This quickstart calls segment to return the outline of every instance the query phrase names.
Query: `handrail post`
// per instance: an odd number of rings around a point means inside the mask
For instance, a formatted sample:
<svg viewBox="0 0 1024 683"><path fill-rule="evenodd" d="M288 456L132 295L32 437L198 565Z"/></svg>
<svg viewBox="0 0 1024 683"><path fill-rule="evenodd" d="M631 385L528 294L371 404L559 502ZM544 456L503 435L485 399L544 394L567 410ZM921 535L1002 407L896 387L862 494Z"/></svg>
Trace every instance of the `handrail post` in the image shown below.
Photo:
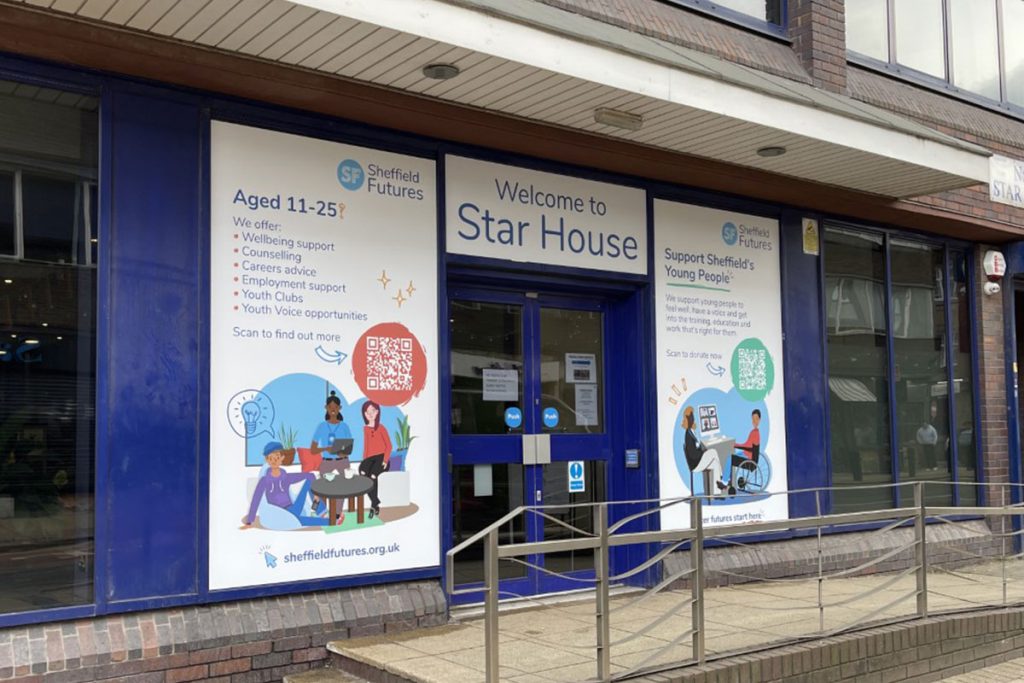
<svg viewBox="0 0 1024 683"><path fill-rule="evenodd" d="M596 528L600 542L595 551L594 559L596 583L595 589L596 597L597 674L600 681L606 681L611 679L610 649L611 645L610 622L610 573L608 511L606 504L598 504L596 508L597 515Z"/></svg>
<svg viewBox="0 0 1024 683"><path fill-rule="evenodd" d="M704 570L703 549L704 535L702 515L702 505L700 497L694 497L691 501L690 518L694 536L691 542L690 556L692 573L691 580L692 611L691 616L693 659L699 665L704 665L705 658L704 603Z"/></svg>
<svg viewBox="0 0 1024 683"><path fill-rule="evenodd" d="M915 482L914 494L915 504L917 511L915 525L916 536L917 586L917 612L919 617L924 618L928 616L927 560L926 545L926 510L923 489L924 482Z"/></svg>
<svg viewBox="0 0 1024 683"><path fill-rule="evenodd" d="M499 683L499 641L498 618L499 581L498 556L498 529L493 529L486 535L484 551L484 565L485 603L484 607L485 623L485 631L486 683Z"/></svg>
<svg viewBox="0 0 1024 683"><path fill-rule="evenodd" d="M825 609L823 599L823 559L822 536L822 528L821 519L822 513L820 495L820 489L815 491L816 512L818 519L818 523L816 527L817 547L817 566L818 572L817 589L817 593L819 616L819 631L825 631Z"/></svg>

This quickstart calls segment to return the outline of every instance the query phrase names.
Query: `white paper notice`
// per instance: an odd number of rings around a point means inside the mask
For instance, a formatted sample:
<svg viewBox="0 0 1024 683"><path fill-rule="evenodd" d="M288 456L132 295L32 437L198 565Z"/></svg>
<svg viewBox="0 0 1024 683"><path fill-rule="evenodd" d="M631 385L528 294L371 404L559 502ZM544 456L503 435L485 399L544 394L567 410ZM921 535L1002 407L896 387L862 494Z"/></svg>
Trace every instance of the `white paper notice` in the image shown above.
<svg viewBox="0 0 1024 683"><path fill-rule="evenodd" d="M518 370L490 369L483 369L483 401L519 401Z"/></svg>
<svg viewBox="0 0 1024 683"><path fill-rule="evenodd" d="M592 383L597 381L596 374L596 358L595 354L572 353L565 353L565 379L566 383Z"/></svg>
<svg viewBox="0 0 1024 683"><path fill-rule="evenodd" d="M575 393L575 417L577 426L597 426L599 421L598 416L598 392L596 384L582 384L578 383L574 385Z"/></svg>

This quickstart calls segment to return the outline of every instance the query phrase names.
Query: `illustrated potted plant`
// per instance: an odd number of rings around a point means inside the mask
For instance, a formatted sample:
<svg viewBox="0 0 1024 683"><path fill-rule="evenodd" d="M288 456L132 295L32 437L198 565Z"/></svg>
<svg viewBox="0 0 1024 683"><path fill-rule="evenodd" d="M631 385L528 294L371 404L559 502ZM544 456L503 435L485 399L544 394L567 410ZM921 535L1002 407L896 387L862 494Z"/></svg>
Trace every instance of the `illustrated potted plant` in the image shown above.
<svg viewBox="0 0 1024 683"><path fill-rule="evenodd" d="M297 431L282 425L278 431L278 439L284 447L282 451L284 456L283 465L293 465L296 452L295 442L298 435Z"/></svg>
<svg viewBox="0 0 1024 683"><path fill-rule="evenodd" d="M405 463L408 450L412 442L416 437L411 435L408 416L399 419L398 424L398 428L394 433L395 451L391 454L389 470L393 471L405 471Z"/></svg>

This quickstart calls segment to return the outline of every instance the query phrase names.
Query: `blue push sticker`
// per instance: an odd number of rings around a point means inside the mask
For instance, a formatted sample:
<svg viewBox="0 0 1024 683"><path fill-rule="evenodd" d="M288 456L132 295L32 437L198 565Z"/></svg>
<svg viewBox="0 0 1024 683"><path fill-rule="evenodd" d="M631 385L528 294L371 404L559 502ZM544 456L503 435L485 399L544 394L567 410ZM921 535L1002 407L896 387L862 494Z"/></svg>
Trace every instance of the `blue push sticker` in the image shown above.
<svg viewBox="0 0 1024 683"><path fill-rule="evenodd" d="M522 411L517 407L510 407L505 410L504 417L505 424L512 429L516 429L522 427L523 419Z"/></svg>
<svg viewBox="0 0 1024 683"><path fill-rule="evenodd" d="M559 414L558 410L552 407L549 407L544 409L542 417L544 426L550 429L553 429L557 427L559 423Z"/></svg>

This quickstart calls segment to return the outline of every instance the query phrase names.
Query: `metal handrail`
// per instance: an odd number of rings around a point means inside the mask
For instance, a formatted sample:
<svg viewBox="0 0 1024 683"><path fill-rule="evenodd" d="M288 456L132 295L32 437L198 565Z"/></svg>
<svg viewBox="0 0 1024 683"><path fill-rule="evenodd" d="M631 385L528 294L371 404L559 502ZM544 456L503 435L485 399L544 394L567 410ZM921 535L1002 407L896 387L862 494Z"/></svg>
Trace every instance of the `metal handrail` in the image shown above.
<svg viewBox="0 0 1024 683"><path fill-rule="evenodd" d="M720 539L731 544L730 538L783 530L817 530L818 543L818 583L819 637L864 625L905 600L916 598L915 618L928 617L928 540L926 530L929 518L948 522L947 516L1024 517L1024 504L959 507L926 505L925 486L944 486L950 482L920 481L847 487L822 487L764 494L768 496L814 494L819 514L794 519L703 527L703 505L714 496L551 505L519 506L446 552L446 587L449 594L484 593L486 682L495 683L499 680L499 653L498 644L499 560L510 560L535 566L518 558L565 551L594 551L595 641L597 675L600 681L611 680L610 639L610 582L636 574L660 562L679 547L689 542L690 568L659 583L653 590L661 591L677 577L690 576L691 596L680 604L691 606L691 628L673 640L673 645L690 636L693 662L701 665L706 659L704 612L704 592L707 582L703 557L705 540ZM913 523L914 539L856 567L826 575L823 570L821 537L822 529L884 521L891 522L882 528L883 532ZM521 515L531 512L549 518L546 510L588 507L595 511L594 530L579 538L501 544L499 535L501 528ZM826 605L821 588L826 580L861 572L912 549L915 556L912 566L864 595ZM914 506L857 512L821 514L821 493L840 490L891 488L914 487ZM825 631L823 611L887 589L912 572L916 578L915 588L845 627ZM484 542L484 586L457 591L454 584L454 562L457 554L477 543ZM690 507L690 527L681 529L617 532L629 523L671 506L686 504ZM617 576L610 575L610 548L634 544L671 544L637 567ZM631 514L609 527L610 508L614 506L651 504L654 509ZM1003 539L1003 602L1006 603L1006 534L1000 534ZM1016 485L976 483L977 486L999 486L1006 490ZM661 651L644 661L642 667L659 656ZM634 674L641 667L633 667L627 674Z"/></svg>

